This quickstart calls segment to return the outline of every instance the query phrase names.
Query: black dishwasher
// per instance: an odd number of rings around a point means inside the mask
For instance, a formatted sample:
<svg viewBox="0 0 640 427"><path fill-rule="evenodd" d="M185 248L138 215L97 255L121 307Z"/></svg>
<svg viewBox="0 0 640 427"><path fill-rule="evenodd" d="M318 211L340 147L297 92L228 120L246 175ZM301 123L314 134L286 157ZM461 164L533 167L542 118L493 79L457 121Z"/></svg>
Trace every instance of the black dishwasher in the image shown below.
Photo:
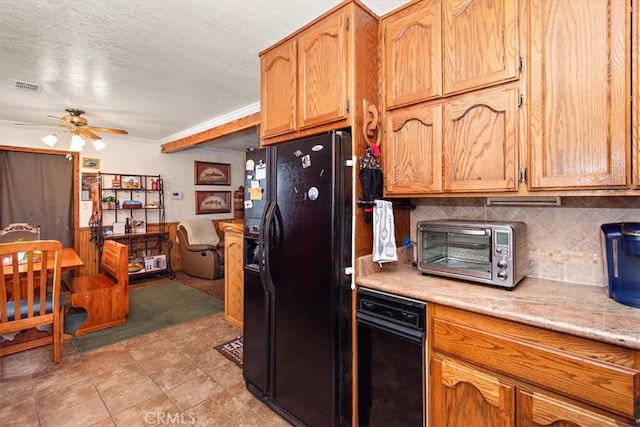
<svg viewBox="0 0 640 427"><path fill-rule="evenodd" d="M424 370L424 357L426 304L397 296L360 288L358 292L357 304L358 352L358 426L382 426L423 427L426 409L424 409L426 376Z"/></svg>

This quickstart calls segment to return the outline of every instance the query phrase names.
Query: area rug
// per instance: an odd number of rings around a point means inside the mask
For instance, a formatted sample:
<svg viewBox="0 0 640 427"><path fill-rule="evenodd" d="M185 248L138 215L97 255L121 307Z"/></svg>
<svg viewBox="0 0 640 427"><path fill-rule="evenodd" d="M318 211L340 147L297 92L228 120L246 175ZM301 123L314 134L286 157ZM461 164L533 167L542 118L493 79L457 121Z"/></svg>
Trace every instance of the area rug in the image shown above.
<svg viewBox="0 0 640 427"><path fill-rule="evenodd" d="M239 337L227 342L214 347L214 349L220 352L225 357L233 362L241 368L243 367L243 339L241 335Z"/></svg>
<svg viewBox="0 0 640 427"><path fill-rule="evenodd" d="M138 287L130 287L130 311L125 324L91 333L71 340L73 346L79 354L84 352L168 327L220 312L224 309L224 303L200 291L176 282L169 282L152 286Z"/></svg>

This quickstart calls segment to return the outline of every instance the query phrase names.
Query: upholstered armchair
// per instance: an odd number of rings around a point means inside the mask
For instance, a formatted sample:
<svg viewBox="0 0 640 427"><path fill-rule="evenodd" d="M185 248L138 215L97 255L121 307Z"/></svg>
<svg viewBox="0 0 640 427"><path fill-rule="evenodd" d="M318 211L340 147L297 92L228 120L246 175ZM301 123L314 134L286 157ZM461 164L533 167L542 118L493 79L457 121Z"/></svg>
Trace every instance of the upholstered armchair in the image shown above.
<svg viewBox="0 0 640 427"><path fill-rule="evenodd" d="M179 222L177 230L177 238L181 254L182 262L182 270L186 273L193 276L206 279L216 279L224 276L224 250L220 243L220 239L217 233L213 222L209 219L197 219Z"/></svg>

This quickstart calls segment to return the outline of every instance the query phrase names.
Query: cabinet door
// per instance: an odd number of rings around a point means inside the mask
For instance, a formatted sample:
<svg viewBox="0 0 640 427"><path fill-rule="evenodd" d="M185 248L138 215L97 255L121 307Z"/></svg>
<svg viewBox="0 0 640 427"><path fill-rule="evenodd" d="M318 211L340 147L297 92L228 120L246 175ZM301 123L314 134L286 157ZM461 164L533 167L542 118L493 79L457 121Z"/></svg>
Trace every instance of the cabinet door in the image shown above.
<svg viewBox="0 0 640 427"><path fill-rule="evenodd" d="M420 105L389 111L386 115L385 141L382 150L385 178L385 194L406 195L438 192L442 192L442 128L441 105L437 105L418 104Z"/></svg>
<svg viewBox="0 0 640 427"><path fill-rule="evenodd" d="M298 41L298 59L299 105L298 128L305 128L345 118L347 111L348 76L347 49L347 36L348 12L342 11L325 18L302 33Z"/></svg>
<svg viewBox="0 0 640 427"><path fill-rule="evenodd" d="M517 426L522 427L552 426L561 427L610 427L633 426L633 423L600 414L570 403L570 401L559 400L543 394L520 389L517 394Z"/></svg>
<svg viewBox="0 0 640 427"><path fill-rule="evenodd" d="M530 32L528 51L528 67L529 92L527 101L530 160L530 189L625 187L630 181L630 128L628 120L630 112L630 1L590 0L554 1L532 0L527 3Z"/></svg>
<svg viewBox="0 0 640 427"><path fill-rule="evenodd" d="M409 15L398 18L392 16L383 23L383 38L384 42L383 61L383 66L386 103L386 108L394 107L431 99L442 97L441 34L441 3L433 3Z"/></svg>
<svg viewBox="0 0 640 427"><path fill-rule="evenodd" d="M633 24L632 32L633 36L632 47L632 57L633 61L632 68L632 85L633 91L632 98L637 101L632 103L633 109L631 121L631 127L633 146L632 156L634 168L634 173L633 182L635 188L640 188L640 0L633 0Z"/></svg>
<svg viewBox="0 0 640 427"><path fill-rule="evenodd" d="M261 137L280 135L295 130L297 113L296 80L297 76L296 41L291 41L263 54L260 59L261 65Z"/></svg>
<svg viewBox="0 0 640 427"><path fill-rule="evenodd" d="M517 189L517 160L518 134L517 130L518 96L517 84L510 85L469 93L444 103L443 122L444 143L443 150L443 187L445 192L484 191L509 191Z"/></svg>
<svg viewBox="0 0 640 427"><path fill-rule="evenodd" d="M243 238L241 233L227 231L225 234L225 320L238 328L242 328L243 322Z"/></svg>
<svg viewBox="0 0 640 427"><path fill-rule="evenodd" d="M434 427L467 427L471 424L475 427L513 427L515 420L515 386L507 384L486 373L456 362L450 359L443 359L436 355L432 358L433 370L431 379L433 387L431 415Z"/></svg>
<svg viewBox="0 0 640 427"><path fill-rule="evenodd" d="M517 78L519 58L518 49L518 41L517 0L448 0L443 2L443 58L444 94L456 93L476 88L485 87L494 83L511 80Z"/></svg>

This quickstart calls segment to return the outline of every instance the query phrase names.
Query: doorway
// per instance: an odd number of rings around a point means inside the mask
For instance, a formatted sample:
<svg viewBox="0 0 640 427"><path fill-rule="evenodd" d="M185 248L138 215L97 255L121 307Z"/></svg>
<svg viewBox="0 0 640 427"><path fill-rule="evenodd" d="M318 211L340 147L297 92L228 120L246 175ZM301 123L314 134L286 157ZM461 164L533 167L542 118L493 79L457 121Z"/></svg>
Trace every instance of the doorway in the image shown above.
<svg viewBox="0 0 640 427"><path fill-rule="evenodd" d="M74 247L77 218L78 153L68 153L51 150L42 150L0 146L0 227L4 227L12 223L28 223L41 228L41 238L61 241L64 247Z"/></svg>

